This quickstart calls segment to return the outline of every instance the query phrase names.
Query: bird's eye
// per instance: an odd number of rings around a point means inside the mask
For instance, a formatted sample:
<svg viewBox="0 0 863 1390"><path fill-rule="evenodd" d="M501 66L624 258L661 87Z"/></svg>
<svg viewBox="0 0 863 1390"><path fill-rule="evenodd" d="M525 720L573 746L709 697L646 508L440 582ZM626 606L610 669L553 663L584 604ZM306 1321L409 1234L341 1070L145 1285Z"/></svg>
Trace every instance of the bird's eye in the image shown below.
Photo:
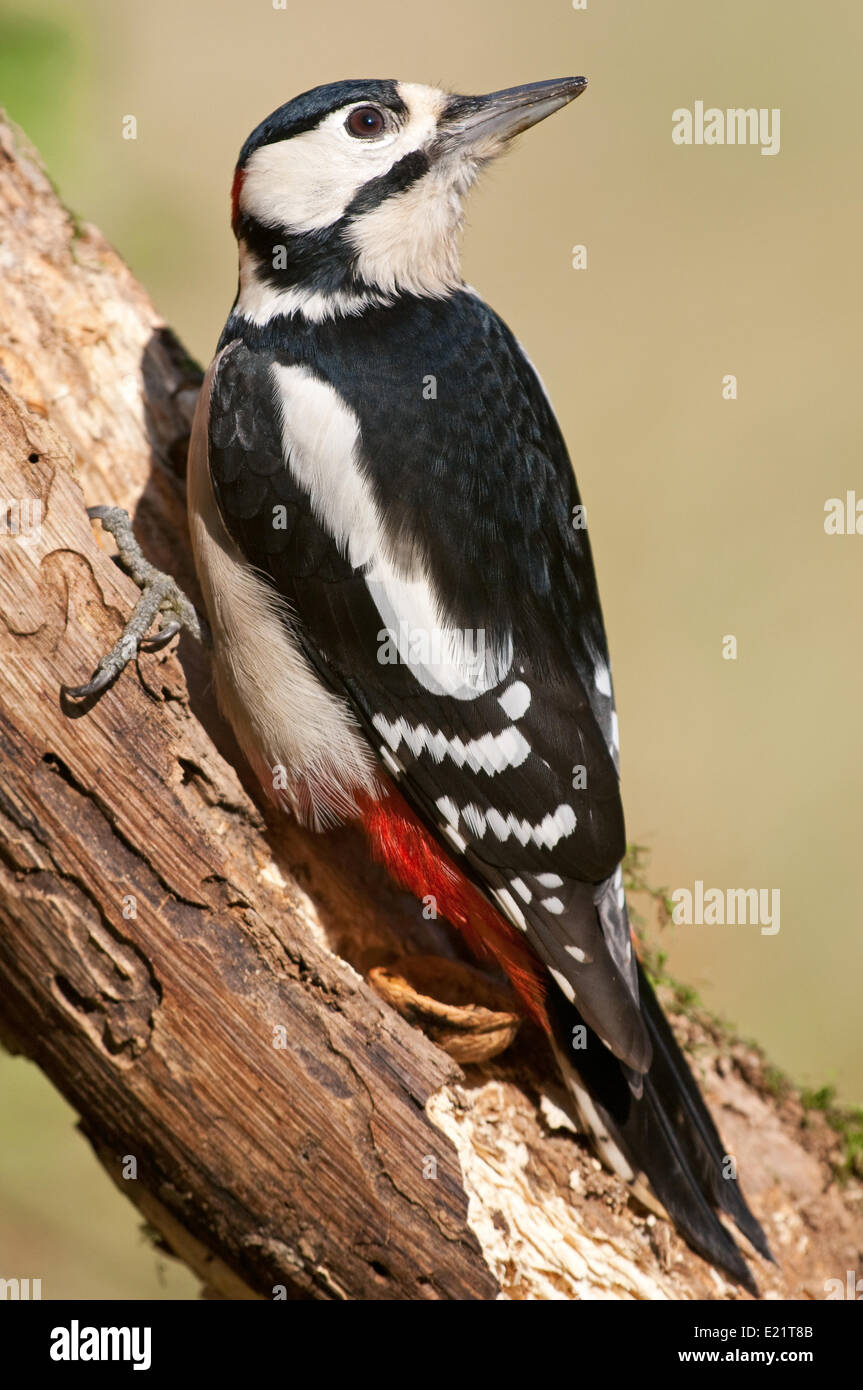
<svg viewBox="0 0 863 1390"><path fill-rule="evenodd" d="M385 123L383 113L374 106L366 105L354 109L348 116L345 122L346 128L351 135L362 138L374 137L380 135L384 129Z"/></svg>

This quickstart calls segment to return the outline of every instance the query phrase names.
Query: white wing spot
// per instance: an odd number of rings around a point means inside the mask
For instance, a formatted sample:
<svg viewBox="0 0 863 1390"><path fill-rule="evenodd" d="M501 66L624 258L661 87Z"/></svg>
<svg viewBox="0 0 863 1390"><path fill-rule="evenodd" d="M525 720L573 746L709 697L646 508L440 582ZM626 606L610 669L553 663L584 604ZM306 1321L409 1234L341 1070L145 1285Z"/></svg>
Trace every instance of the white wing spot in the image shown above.
<svg viewBox="0 0 863 1390"><path fill-rule="evenodd" d="M436 807L451 827L455 828L458 824L458 809L454 801L448 797L444 797L437 800Z"/></svg>
<svg viewBox="0 0 863 1390"><path fill-rule="evenodd" d="M546 816L540 824L533 825L527 820L521 820L511 813L505 818L496 810L490 810L485 818L487 825L502 842L507 840L511 833L524 846L532 839L536 845L550 849L554 848L558 841L572 833L576 824L576 817L571 807L563 803L554 813Z"/></svg>
<svg viewBox="0 0 863 1390"><path fill-rule="evenodd" d="M380 754L382 760L389 770L396 776L400 776L403 772L403 767L386 746L381 745Z"/></svg>
<svg viewBox="0 0 863 1390"><path fill-rule="evenodd" d="M542 905L548 912L558 915L564 912L564 904L558 897L549 897L541 900Z"/></svg>
<svg viewBox="0 0 863 1390"><path fill-rule="evenodd" d="M510 719L515 721L522 717L529 707L531 702L531 693L527 685L522 681L515 681L498 699L499 704Z"/></svg>
<svg viewBox="0 0 863 1390"><path fill-rule="evenodd" d="M482 838L485 834L486 828L486 816L472 802L462 809L461 813L463 821L468 829L478 838Z"/></svg>
<svg viewBox="0 0 863 1390"><path fill-rule="evenodd" d="M623 882L622 869L618 865L614 878L614 883L616 890L617 907L622 910L625 906L625 890Z"/></svg>
<svg viewBox="0 0 863 1390"><path fill-rule="evenodd" d="M574 945L567 945L564 950L577 961L581 963L585 962L587 958L585 952L580 948Z"/></svg>
<svg viewBox="0 0 863 1390"><path fill-rule="evenodd" d="M467 849L467 843L459 833L452 827L445 824L442 828L443 832L458 852L464 854Z"/></svg>
<svg viewBox="0 0 863 1390"><path fill-rule="evenodd" d="M552 873L542 873L535 875L536 882L541 886L545 888L558 888L563 886L563 880L559 875Z"/></svg>
<svg viewBox="0 0 863 1390"><path fill-rule="evenodd" d="M526 931L526 923L521 910L507 889L497 889L494 893L508 918L522 931Z"/></svg>
<svg viewBox="0 0 863 1390"><path fill-rule="evenodd" d="M526 903L530 903L532 899L532 893L520 878L514 878L510 880L512 887Z"/></svg>
<svg viewBox="0 0 863 1390"><path fill-rule="evenodd" d="M512 835L524 846L532 839L537 846L553 849L559 840L571 834L576 826L576 817L571 807L564 803L537 825L532 825L527 819L521 820L512 813L505 817L498 811L492 808L484 812L472 802L459 809L450 798L442 798L435 804L453 828L457 826L460 818L477 838L482 838L490 828L502 843Z"/></svg>
<svg viewBox="0 0 863 1390"><path fill-rule="evenodd" d="M520 732L513 725L502 730L493 740L505 758L504 767L519 767L530 753L530 746Z"/></svg>
<svg viewBox="0 0 863 1390"><path fill-rule="evenodd" d="M496 735L488 734L465 743L458 737L449 739L441 731L433 732L424 725L412 726L402 717L390 723L383 715L376 715L372 723L395 752L403 740L415 757L420 757L427 750L435 763L441 763L447 756L460 768L466 764L474 772L483 771L490 775L521 765L530 753L530 746L513 725Z"/></svg>
<svg viewBox="0 0 863 1390"><path fill-rule="evenodd" d="M594 680L595 686L598 692L607 697L611 696L610 672L606 666L601 665L596 668L594 675Z"/></svg>
<svg viewBox="0 0 863 1390"><path fill-rule="evenodd" d="M556 983L570 1003L575 1003L575 994L572 986L568 979L558 970L553 967L549 967L549 972Z"/></svg>

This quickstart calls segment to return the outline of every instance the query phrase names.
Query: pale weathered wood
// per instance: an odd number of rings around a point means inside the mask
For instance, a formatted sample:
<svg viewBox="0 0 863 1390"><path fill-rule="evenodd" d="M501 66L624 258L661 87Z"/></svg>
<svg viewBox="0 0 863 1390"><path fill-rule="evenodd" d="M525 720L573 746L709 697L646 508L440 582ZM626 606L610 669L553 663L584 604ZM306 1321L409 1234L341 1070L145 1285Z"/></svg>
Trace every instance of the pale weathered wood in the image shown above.
<svg viewBox="0 0 863 1390"><path fill-rule="evenodd" d="M41 503L42 525L0 541L0 746L4 771L0 807L1 963L5 1030L63 1089L104 1157L137 1159L138 1177L123 1186L153 1220L155 1202L258 1295L285 1284L292 1294L332 1297L483 1297L496 1289L469 1228L456 1151L423 1113L425 1100L456 1070L315 937L304 894L282 874L262 835L263 819L188 707L182 672L174 656L146 656L87 711L60 708L59 687L84 678L115 636L136 592L97 544L84 509L86 499L134 504L143 537L160 530L161 558L183 573L182 493L169 472L172 444L181 443L198 380L117 258L91 229L77 237L32 159L12 163L9 128L2 132L4 388L0 392L0 496L19 509L25 498ZM374 911L358 887L357 917ZM427 1156L435 1158L436 1180L422 1178ZM199 681L202 707L213 703Z"/></svg>
<svg viewBox="0 0 863 1390"><path fill-rule="evenodd" d="M143 655L102 698L81 709L62 705L59 686L83 681L118 634L137 592L109 558L112 544L85 516L85 504L112 503L129 507L149 559L173 572L194 598L181 484L185 445L200 376L118 257L92 227L80 227L65 213L22 136L0 121L0 502L16 516L27 498L42 503L41 527L0 540L0 1035L35 1060L70 1100L106 1169L175 1251L225 1296L353 1298L607 1297L732 1297L736 1292L606 1176L567 1125L550 1055L529 1023L501 1059L464 1073L373 993L362 976L408 953L460 955L453 937L389 887L353 832L313 837L266 808L214 706L206 655L185 637L177 654ZM758 1274L773 1293L820 1297L823 1280L850 1268L860 1237L859 1184L840 1194L829 1179L830 1134L818 1127L799 1135L800 1103L766 1096L759 1055L740 1044L723 1059L724 1040L703 1020L677 1020L699 1049L699 1069L751 1196L784 1265Z"/></svg>

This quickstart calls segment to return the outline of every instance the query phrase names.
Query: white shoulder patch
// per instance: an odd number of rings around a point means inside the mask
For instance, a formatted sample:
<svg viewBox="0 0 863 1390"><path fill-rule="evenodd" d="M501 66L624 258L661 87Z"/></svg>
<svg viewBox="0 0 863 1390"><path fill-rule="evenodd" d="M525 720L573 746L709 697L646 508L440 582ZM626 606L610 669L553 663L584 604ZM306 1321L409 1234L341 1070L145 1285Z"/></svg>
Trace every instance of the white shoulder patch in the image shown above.
<svg viewBox="0 0 863 1390"><path fill-rule="evenodd" d="M396 661L408 665L418 682L432 693L473 700L505 679L512 663L512 644L509 638L501 650L488 646L483 630L459 629L452 623L430 576L416 562L409 573L395 561L380 511L360 457L360 421L332 386L302 367L273 365L272 371L277 390L284 460L299 485L309 494L314 515L332 537L353 568L364 573L369 592L382 620L378 651L381 665Z"/></svg>

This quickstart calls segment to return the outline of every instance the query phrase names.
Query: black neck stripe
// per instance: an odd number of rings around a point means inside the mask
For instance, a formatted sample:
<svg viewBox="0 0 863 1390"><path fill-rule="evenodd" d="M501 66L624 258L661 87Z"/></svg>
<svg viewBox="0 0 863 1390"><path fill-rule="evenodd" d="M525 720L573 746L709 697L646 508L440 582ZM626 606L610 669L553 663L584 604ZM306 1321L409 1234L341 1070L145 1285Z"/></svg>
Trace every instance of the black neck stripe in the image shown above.
<svg viewBox="0 0 863 1390"><path fill-rule="evenodd" d="M340 218L330 226L305 232L293 232L286 227L273 227L246 213L241 213L236 232L254 258L257 278L277 291L300 287L326 295L338 292L361 293L369 288L356 269L357 253L346 233L354 220L380 206L390 197L403 193L429 171L430 161L425 151L415 151L406 155L384 174L364 185L353 198Z"/></svg>

